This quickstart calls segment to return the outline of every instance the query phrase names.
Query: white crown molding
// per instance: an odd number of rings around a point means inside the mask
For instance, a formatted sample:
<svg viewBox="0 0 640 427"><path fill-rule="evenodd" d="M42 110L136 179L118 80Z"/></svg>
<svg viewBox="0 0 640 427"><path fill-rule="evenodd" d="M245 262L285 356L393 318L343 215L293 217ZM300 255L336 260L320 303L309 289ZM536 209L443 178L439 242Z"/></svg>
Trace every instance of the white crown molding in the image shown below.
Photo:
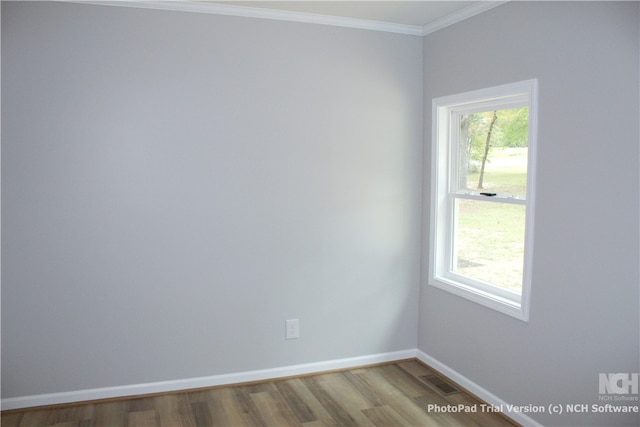
<svg viewBox="0 0 640 427"><path fill-rule="evenodd" d="M511 0L501 0L497 1L489 0L484 0L427 24L423 26L420 35L425 36L429 34L477 15L487 11L510 1Z"/></svg>
<svg viewBox="0 0 640 427"><path fill-rule="evenodd" d="M510 0L495 1L485 0L432 22L423 26L408 25L352 18L261 8L221 4L202 1L179 0L64 0L68 2L101 5L176 11L222 15L307 23L395 33L408 35L423 36L481 13L505 3Z"/></svg>
<svg viewBox="0 0 640 427"><path fill-rule="evenodd" d="M193 1L164 1L152 0L146 1L130 0L65 0L74 3L81 3L101 5L140 8L199 13L255 18L316 24L351 28L421 36L423 31L422 26L415 26L344 17L261 8Z"/></svg>

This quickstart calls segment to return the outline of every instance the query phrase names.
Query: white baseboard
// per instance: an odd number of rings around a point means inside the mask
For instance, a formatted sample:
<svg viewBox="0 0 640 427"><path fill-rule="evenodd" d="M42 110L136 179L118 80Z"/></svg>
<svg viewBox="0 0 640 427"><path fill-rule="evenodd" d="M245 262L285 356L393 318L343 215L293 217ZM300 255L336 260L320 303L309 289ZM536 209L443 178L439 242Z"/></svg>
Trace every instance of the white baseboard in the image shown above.
<svg viewBox="0 0 640 427"><path fill-rule="evenodd" d="M400 351L289 366L267 369L167 381L90 389L1 399L1 409L6 410L72 403L87 401L171 392L193 389L275 379L342 369L347 369L374 364L416 358L439 372L487 403L504 408L506 415L524 426L541 426L541 424L522 413L507 411L508 403L428 354L416 349Z"/></svg>
<svg viewBox="0 0 640 427"><path fill-rule="evenodd" d="M274 379L341 369L345 369L412 358L416 358L416 349L406 350L305 364L251 371L177 380L91 389L26 396L2 399L1 404L1 410L7 410L88 401L185 390Z"/></svg>
<svg viewBox="0 0 640 427"><path fill-rule="evenodd" d="M537 427L543 425L521 412L508 412L509 403L498 397L464 376L433 357L419 350L416 350L416 358L422 362L428 365L482 400L489 404L502 408L505 415L523 426L533 426Z"/></svg>

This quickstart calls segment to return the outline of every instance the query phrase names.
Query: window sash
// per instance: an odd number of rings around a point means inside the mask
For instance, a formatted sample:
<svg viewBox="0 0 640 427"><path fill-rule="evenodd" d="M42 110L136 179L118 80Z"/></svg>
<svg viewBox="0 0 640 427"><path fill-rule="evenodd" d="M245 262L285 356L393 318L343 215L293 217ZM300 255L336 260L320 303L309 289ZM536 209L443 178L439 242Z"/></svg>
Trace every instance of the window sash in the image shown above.
<svg viewBox="0 0 640 427"><path fill-rule="evenodd" d="M506 196L498 194L494 196L486 196L482 195L478 192L461 192L453 191L449 193L448 197L452 199L456 198L463 199L480 201L490 203L502 203L522 205L526 206L527 202L526 199L516 196Z"/></svg>

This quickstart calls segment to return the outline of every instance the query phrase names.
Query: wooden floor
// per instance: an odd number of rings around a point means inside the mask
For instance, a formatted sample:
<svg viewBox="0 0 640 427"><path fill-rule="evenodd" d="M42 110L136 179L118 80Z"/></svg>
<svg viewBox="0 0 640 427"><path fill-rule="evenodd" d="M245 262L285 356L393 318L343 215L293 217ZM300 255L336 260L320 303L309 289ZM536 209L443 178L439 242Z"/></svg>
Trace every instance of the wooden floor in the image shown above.
<svg viewBox="0 0 640 427"><path fill-rule="evenodd" d="M247 426L251 427L268 426L286 427L291 426L490 426L517 426L500 414L491 411L491 407L464 392L450 390L456 385L445 381L429 368L416 361L405 361L391 364L243 385L214 388L141 397L124 400L114 400L19 411L2 412L1 427L105 427L161 426L165 427ZM472 410L476 412L451 412L453 408Z"/></svg>

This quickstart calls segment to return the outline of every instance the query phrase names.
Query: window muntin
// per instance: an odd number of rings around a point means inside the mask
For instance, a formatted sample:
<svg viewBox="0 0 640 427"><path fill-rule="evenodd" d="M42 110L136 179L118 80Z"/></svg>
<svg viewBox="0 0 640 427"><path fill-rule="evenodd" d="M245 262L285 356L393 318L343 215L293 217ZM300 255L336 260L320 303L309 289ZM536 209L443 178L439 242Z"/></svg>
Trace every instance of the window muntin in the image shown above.
<svg viewBox="0 0 640 427"><path fill-rule="evenodd" d="M524 82L435 99L433 103L434 142L432 165L432 200L430 284L527 321L532 246L536 112L536 80Z"/></svg>

